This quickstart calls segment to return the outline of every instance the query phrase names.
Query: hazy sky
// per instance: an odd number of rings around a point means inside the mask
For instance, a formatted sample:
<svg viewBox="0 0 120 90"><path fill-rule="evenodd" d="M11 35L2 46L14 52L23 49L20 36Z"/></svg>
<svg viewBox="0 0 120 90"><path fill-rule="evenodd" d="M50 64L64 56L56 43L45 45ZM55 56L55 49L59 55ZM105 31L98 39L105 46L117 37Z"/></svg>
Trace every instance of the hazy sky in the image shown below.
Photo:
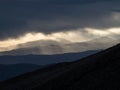
<svg viewBox="0 0 120 90"><path fill-rule="evenodd" d="M0 51L6 51L18 48L18 45L24 43L31 42L39 40L51 40L56 41L62 43L68 43L84 42L89 41L96 38L103 37L109 37L120 40L119 34L120 36L120 0L0 0Z"/></svg>

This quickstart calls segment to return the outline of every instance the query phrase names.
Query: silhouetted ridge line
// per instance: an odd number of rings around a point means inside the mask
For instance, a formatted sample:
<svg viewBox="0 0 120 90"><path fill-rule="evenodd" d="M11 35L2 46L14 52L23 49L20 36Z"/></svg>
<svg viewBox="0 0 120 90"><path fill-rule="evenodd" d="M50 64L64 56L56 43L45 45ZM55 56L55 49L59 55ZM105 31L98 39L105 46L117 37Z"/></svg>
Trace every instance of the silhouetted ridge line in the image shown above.
<svg viewBox="0 0 120 90"><path fill-rule="evenodd" d="M87 57L82 59L75 62L67 63L63 63L55 65L50 66L44 69L43 69L33 72L27 74L22 76L17 77L13 79L1 83L1 86L2 90L8 90L6 89L13 90L24 90L28 89L33 90L120 90L120 84L119 86L120 80L120 44L119 44L115 46L107 49L98 53ZM20 78L23 77L25 76L25 78Z"/></svg>

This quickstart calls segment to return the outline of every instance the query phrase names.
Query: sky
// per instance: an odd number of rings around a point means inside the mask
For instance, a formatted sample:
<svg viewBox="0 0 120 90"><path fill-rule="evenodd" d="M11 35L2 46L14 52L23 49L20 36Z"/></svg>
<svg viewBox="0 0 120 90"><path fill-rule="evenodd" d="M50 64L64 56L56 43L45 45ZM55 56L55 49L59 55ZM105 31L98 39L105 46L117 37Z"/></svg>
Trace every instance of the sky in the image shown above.
<svg viewBox="0 0 120 90"><path fill-rule="evenodd" d="M100 42L104 42L102 44L106 44L106 47L111 47L109 46L115 44L119 43L120 37L120 0L0 0L0 52L9 51L22 48L26 48L25 44L28 43L40 42L44 41L48 42L48 40L51 41L55 41L52 43L56 42L60 44L65 44L63 45L71 44L94 41L99 42L99 40L95 38L101 38L103 37L110 38L109 41L105 39L103 41L100 39ZM100 44L101 45L97 45L97 48L90 48L93 49L103 49L102 45ZM43 45L49 45L47 46L51 45L47 43L43 43L41 44ZM111 41L111 39L117 41L115 42ZM34 43L38 45L42 43L40 43ZM85 50L88 50L87 45ZM31 45L27 44L29 48ZM71 47L76 47L76 45L75 45ZM25 47L20 47L21 45ZM45 51L43 52L49 52L47 51L49 50Z"/></svg>

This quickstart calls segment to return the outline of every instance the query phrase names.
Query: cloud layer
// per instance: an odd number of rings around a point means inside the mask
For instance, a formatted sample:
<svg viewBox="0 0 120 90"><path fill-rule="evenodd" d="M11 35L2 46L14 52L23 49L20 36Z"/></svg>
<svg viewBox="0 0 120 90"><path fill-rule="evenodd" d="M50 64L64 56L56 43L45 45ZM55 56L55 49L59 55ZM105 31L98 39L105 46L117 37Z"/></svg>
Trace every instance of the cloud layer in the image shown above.
<svg viewBox="0 0 120 90"><path fill-rule="evenodd" d="M88 50L98 49L102 49L108 47L117 43L119 43L120 37L120 0L0 0L0 52L5 51L15 50L16 53L16 51L23 52L29 52L38 54L39 52L39 48L41 53L43 54L65 53L67 52L76 52Z"/></svg>
<svg viewBox="0 0 120 90"><path fill-rule="evenodd" d="M95 40L94 41L92 45L94 46L98 45L97 48L96 47L94 48L89 48L90 50L100 48L100 49L105 48L105 46L104 47L96 43L103 43L104 46L105 44L107 48L108 47L119 42L120 38L120 28L116 28L106 29L105 31L100 29L85 28L84 31L84 32L80 29L73 30L67 31L48 34L45 34L41 32L37 33L28 33L18 38L13 39L9 39L1 41L0 42L0 52L4 51L8 51L21 48L28 48L28 47L30 48L34 46L41 47L41 45L44 46L50 47L52 45L58 46L62 48L64 48L66 45L75 43L80 43L87 42L92 43L91 41ZM76 45L75 44L72 47L72 48L80 48L78 47L79 45L76 47ZM82 49L86 48L85 50L89 49L88 48L88 46L87 46L83 48L81 48L81 52L82 50ZM75 50L77 51L77 49L75 49L74 52L75 52ZM100 39L102 38L104 37L104 39ZM69 51L68 49L67 52ZM106 41L106 45L105 43ZM111 39L108 39L109 38ZM52 48L51 49L52 51Z"/></svg>
<svg viewBox="0 0 120 90"><path fill-rule="evenodd" d="M61 32L79 29L79 27L82 32L86 32L84 30L84 28L93 28L98 29L105 30L109 28L119 27L120 23L120 18L119 20L120 15L119 11L120 7L120 1L118 0L1 0L0 3L0 38L1 40L9 38L12 38L22 36L27 33L41 33L48 34L57 32Z"/></svg>

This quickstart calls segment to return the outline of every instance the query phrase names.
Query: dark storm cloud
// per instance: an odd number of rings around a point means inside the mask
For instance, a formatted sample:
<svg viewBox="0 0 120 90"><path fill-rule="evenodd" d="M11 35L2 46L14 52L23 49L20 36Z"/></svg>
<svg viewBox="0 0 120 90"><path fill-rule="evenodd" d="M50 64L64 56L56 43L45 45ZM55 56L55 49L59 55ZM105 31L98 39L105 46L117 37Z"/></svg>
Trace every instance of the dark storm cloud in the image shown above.
<svg viewBox="0 0 120 90"><path fill-rule="evenodd" d="M115 11L112 10L116 10L120 9L120 4L119 0L0 0L0 37L1 39L5 38L18 36L25 33L30 32L42 32L47 33L56 32L62 30L67 30L81 28L89 27L94 28L102 28L118 27L120 24L119 22L116 22L111 19L110 15Z"/></svg>

